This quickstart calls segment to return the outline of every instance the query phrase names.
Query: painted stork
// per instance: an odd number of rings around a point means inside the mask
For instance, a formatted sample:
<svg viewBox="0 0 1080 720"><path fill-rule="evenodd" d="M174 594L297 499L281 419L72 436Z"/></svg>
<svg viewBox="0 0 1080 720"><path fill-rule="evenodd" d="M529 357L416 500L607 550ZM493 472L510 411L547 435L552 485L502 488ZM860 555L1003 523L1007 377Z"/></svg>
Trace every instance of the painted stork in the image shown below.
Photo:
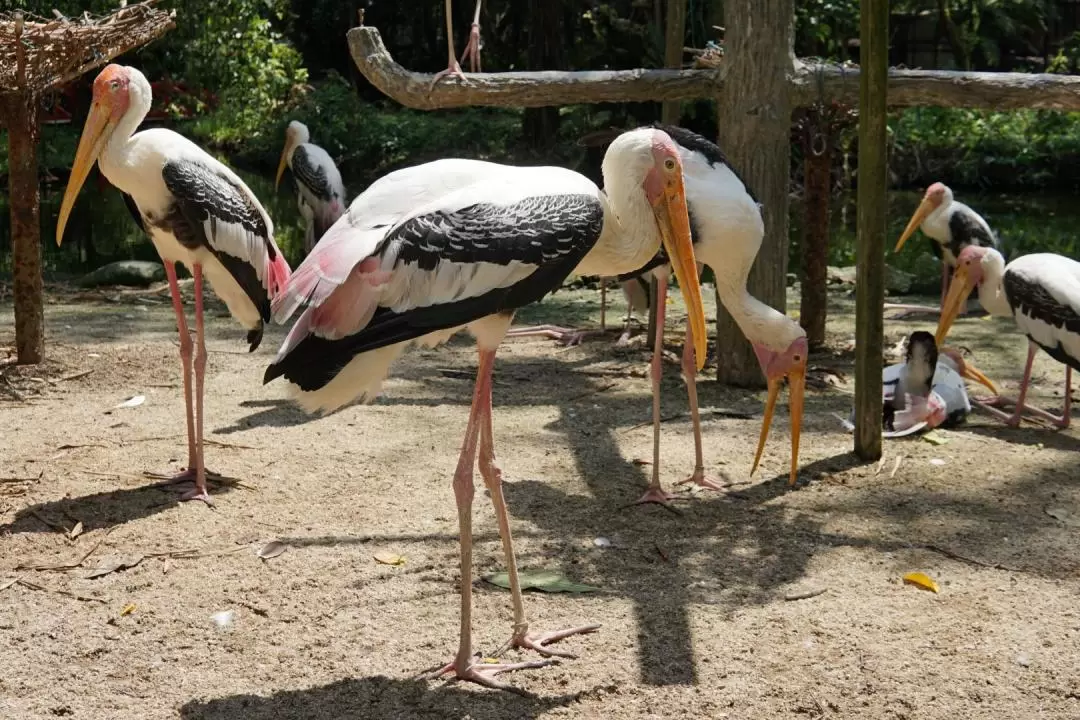
<svg viewBox="0 0 1080 720"><path fill-rule="evenodd" d="M151 105L151 88L144 75L135 68L109 64L94 81L92 105L81 136L59 214L56 238L60 245L70 211L95 160L106 178L120 190L136 222L149 236L162 259L170 287L179 333L188 436L188 464L186 470L173 478L178 482L194 481L195 488L181 497L211 502L207 489L203 449L203 402L206 359L202 291L204 274L217 295L224 301L232 315L248 330L247 339L253 352L262 340L264 322L271 318L271 300L288 283L290 269L274 242L272 221L251 190L236 174L184 137L167 129L156 128L135 132ZM175 263L182 262L194 276L196 343L194 349L185 318L175 270ZM194 411L191 382L194 370Z"/></svg>
<svg viewBox="0 0 1080 720"><path fill-rule="evenodd" d="M307 126L298 121L291 121L286 130L286 140L276 173L275 186L276 191L286 166L291 170L295 181L298 207L305 221L305 252L309 253L322 236L345 211L345 190L340 173L332 158L324 149L310 142L310 134Z"/></svg>
<svg viewBox="0 0 1080 720"><path fill-rule="evenodd" d="M763 421L751 475L760 463L781 384L787 378L790 389L791 458L789 485L796 484L808 347L804 330L792 319L750 295L746 289L746 279L760 248L765 228L758 203L717 145L689 130L675 126L659 125L678 145L684 171L687 202L696 259L714 270L719 298L753 346L767 382L768 392ZM654 442L652 477L647 491L636 503L654 502L663 504L674 498L661 487L659 452L660 416L659 393L661 371L663 328L669 267L662 248L648 263L626 274L608 270L602 274L616 274L620 282L654 273L659 280L659 294L656 343L652 363ZM695 374L703 363L700 357L694 362L694 346L684 345L682 367L687 386L695 444L695 468L690 476L678 484L693 483L709 489L722 489L721 481L705 473ZM560 337L559 330L573 334L573 329L545 326L516 328L509 334L515 337L537 334Z"/></svg>
<svg viewBox="0 0 1080 720"><path fill-rule="evenodd" d="M999 239L984 218L964 203L955 200L951 189L939 181L927 188L922 200L907 224L894 250L898 253L917 228L930 238L931 249L942 264L941 301L943 306L949 284L950 272L956 265L959 254L965 247L972 246L989 247L1001 251ZM923 311L929 310L920 306L894 305L889 308Z"/></svg>
<svg viewBox="0 0 1080 720"><path fill-rule="evenodd" d="M1080 368L1080 262L1058 254L1039 253L1022 256L1006 264L1002 254L993 248L972 246L961 251L948 295L943 305L936 336L938 343L943 341L971 292L977 287L980 305L994 316L1011 316L1029 341L1028 355L1018 398L1014 401L999 396L981 405L1011 426L1017 426L1025 410L1049 420L1062 429L1069 426L1071 402L1071 370ZM1066 365L1064 408L1061 417L1025 404L1035 354L1040 347L1056 360ZM1009 414L991 406L1014 404L1014 412Z"/></svg>
<svg viewBox="0 0 1080 720"><path fill-rule="evenodd" d="M926 331L915 331L908 339L905 362L886 367L883 371L883 422L887 436L901 436L926 428L960 424L972 410L964 379L970 379L984 385L997 395L996 386L973 366L966 362L958 350L951 348L938 348L934 336ZM849 422L854 423L854 411Z"/></svg>
<svg viewBox="0 0 1080 720"><path fill-rule="evenodd" d="M461 637L456 659L439 671L492 687L511 689L495 675L548 662L493 665L473 662L471 638L471 512L475 455L495 508L513 595L514 627L510 645L535 650L544 656L563 655L546 646L568 636L597 629L591 626L534 636L528 632L499 470L495 465L491 403L492 372L496 350L510 325L514 311L556 289L570 273L595 274L600 269L630 270L643 264L663 245L672 259L688 306L690 333L700 357L704 357L704 317L693 253L679 150L664 132L648 128L622 134L610 147L604 161L605 193L577 172L555 167L518 168L471 160L442 160L392 173L363 192L296 271L286 291L274 301L274 317L283 322L303 303L309 304L287 336L264 381L284 376L301 406L309 412L335 410L356 398L373 399L392 362L412 343L436 345L465 327L476 337L479 351L477 378L466 433L453 482L460 529Z"/></svg>
<svg viewBox="0 0 1080 720"><path fill-rule="evenodd" d="M480 51L480 29L479 22L482 0L477 0L470 32L470 36L460 62L463 63L469 59L470 72L481 72ZM444 77L453 76L466 80L460 64L456 57L454 47L452 15L452 0L445 0L446 23L449 59L447 69L438 72L432 81L432 86Z"/></svg>

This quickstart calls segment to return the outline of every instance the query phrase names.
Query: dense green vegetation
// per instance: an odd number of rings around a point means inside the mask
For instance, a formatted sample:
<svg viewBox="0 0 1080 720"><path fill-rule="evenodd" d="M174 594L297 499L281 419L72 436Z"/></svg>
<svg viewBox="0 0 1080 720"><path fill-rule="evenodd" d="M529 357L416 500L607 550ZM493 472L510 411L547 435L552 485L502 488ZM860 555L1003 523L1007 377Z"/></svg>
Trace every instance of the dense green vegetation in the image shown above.
<svg viewBox="0 0 1080 720"><path fill-rule="evenodd" d="M366 22L379 27L396 57L408 67L431 71L445 66L445 35L442 0L187 0L177 4L177 27L158 42L122 59L142 67L151 78L172 78L213 92L213 101L198 106L198 120L178 123L178 128L243 167L261 172L274 166L287 120L300 117L310 126L314 139L338 158L351 192L360 191L372 178L401 165L449 155L581 164L585 152L575 143L583 134L601 127L649 122L658 116L654 104L562 108L553 135L542 142L521 131L529 113L513 109L424 113L406 110L385 99L358 76L348 56L343 33L355 23L357 8L366 7ZM959 187L1076 187L1080 180L1080 114L1029 111L1002 113L918 108L891 115L893 180L900 186L917 187L939 178ZM662 59L662 2L562 0L562 17L554 36L545 38L530 19L538 4L531 0L486 0L482 17L485 69L497 70L535 66L529 45L547 41L554 64L569 69L656 66ZM1046 52L1033 44L1032 37L1055 19L1058 4L1049 0L901 0L891 4L898 21L920 12L935 13L943 47L949 47L958 65L977 69L1016 68L1017 59ZM852 57L847 41L858 33L858 0L802 0L796 3L798 54L841 60ZM686 44L698 47L721 37L712 27L722 24L722 0L695 0L689 4ZM81 118L77 113L75 125L46 127L43 140L42 166L63 169L71 160ZM116 0L0 0L3 9L13 6L51 17L53 7L68 15L109 10ZM1080 69L1080 38L1070 38L1046 60L1049 71L1072 72ZM686 103L682 123L705 133L715 133L715 113L708 102ZM456 0L455 23L459 52L471 20L472 0ZM5 148L0 147L0 174L3 170Z"/></svg>

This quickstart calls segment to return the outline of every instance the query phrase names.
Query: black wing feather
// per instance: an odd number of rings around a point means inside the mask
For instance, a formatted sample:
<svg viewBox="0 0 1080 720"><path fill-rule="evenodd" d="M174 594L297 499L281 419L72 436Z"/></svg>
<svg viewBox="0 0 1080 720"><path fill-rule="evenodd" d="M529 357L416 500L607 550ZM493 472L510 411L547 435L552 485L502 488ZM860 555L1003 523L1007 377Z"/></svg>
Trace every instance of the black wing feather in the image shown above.
<svg viewBox="0 0 1080 720"><path fill-rule="evenodd" d="M1037 283L1029 280L1019 272L1006 270L1004 277L1004 287L1007 299L1013 310L1057 328L1064 328L1067 332L1080 333L1080 317L1074 308L1055 299L1051 293ZM1068 354L1060 343L1053 347L1041 344L1029 334L1029 339L1038 344L1054 359L1075 369L1080 370L1080 358L1075 358Z"/></svg>
<svg viewBox="0 0 1080 720"><path fill-rule="evenodd" d="M142 213L134 199L131 195L120 191L126 206L136 223L143 232L147 232L147 228Z"/></svg>
<svg viewBox="0 0 1080 720"><path fill-rule="evenodd" d="M286 357L266 368L264 383L282 375L307 392L324 386L358 354L385 346L411 340L436 331L457 327L488 316L513 310L536 301L559 287L599 239L603 224L603 209L598 199L588 194L547 198L531 198L511 206L476 205L449 213L434 213L409 220L388 236L383 243L400 242L396 265L414 264L423 270L432 270L441 262L507 264L514 261L536 265L535 271L513 285L448 303L416 307L399 313L384 307L378 308L368 325L355 334L333 341L310 334L294 347Z"/></svg>
<svg viewBox="0 0 1080 720"><path fill-rule="evenodd" d="M294 151L291 162L291 167L296 181L302 183L310 192L323 201L329 202L332 198L332 193L325 169L313 163L305 148L302 144Z"/></svg>
<svg viewBox="0 0 1080 720"><path fill-rule="evenodd" d="M988 247L1001 250L999 241L992 231L988 231L986 227L968 212L956 211L950 216L948 224L950 233L949 249L954 257L958 257L961 251L969 245ZM937 254L941 258L940 249Z"/></svg>

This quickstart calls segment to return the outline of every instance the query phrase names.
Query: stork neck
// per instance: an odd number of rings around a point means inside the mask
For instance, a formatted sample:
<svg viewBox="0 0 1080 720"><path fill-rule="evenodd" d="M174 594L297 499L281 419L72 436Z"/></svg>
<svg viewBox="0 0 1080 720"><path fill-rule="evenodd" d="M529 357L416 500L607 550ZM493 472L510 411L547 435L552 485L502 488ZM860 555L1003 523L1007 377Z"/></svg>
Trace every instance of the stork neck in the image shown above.
<svg viewBox="0 0 1080 720"><path fill-rule="evenodd" d="M660 250L661 238L655 216L639 189L637 197L600 195L604 210L604 223L602 233L598 241L575 270L576 274L610 276L632 272L644 266Z"/></svg>
<svg viewBox="0 0 1080 720"><path fill-rule="evenodd" d="M786 349L799 333L795 331L796 325L784 314L750 294L746 288L746 283L752 259L749 264L730 266L710 264L716 279L716 288L722 304L751 343L763 345L771 350L782 352Z"/></svg>
<svg viewBox="0 0 1080 720"><path fill-rule="evenodd" d="M1003 271L991 262L984 269L984 277L978 288L978 294L980 303L987 312L995 316L1012 316L1012 310L1004 290Z"/></svg>

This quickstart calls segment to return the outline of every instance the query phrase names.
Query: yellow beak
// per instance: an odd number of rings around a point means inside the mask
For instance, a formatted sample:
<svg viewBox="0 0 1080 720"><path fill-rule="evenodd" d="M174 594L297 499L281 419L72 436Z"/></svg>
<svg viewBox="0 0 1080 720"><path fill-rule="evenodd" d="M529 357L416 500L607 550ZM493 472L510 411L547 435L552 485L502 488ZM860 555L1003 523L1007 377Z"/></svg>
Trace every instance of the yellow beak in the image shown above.
<svg viewBox="0 0 1080 720"><path fill-rule="evenodd" d="M669 258L686 305L688 316L688 325L695 352L695 361L698 372L703 368L706 360L707 340L704 311L696 258L694 252L681 171L668 176L664 194L653 207L665 250Z"/></svg>
<svg viewBox="0 0 1080 720"><path fill-rule="evenodd" d="M980 371L969 363L965 362L962 376L968 379L983 385L989 389L995 396L999 395L998 389L992 381Z"/></svg>
<svg viewBox="0 0 1080 720"><path fill-rule="evenodd" d="M969 272L966 265L961 264L956 269L946 297L943 303L935 338L937 345L942 346L952 325L974 288L974 284L970 280Z"/></svg>
<svg viewBox="0 0 1080 720"><path fill-rule="evenodd" d="M275 179L275 191L277 191L280 183L281 178L286 167L287 161L294 146L291 138L287 139L280 157Z"/></svg>
<svg viewBox="0 0 1080 720"><path fill-rule="evenodd" d="M95 101L92 106L84 125L66 189L63 197L59 214L56 236L57 245L60 246L69 215L81 188L114 128L108 108Z"/></svg>
<svg viewBox="0 0 1080 720"><path fill-rule="evenodd" d="M935 208L929 199L924 197L920 204L911 218L894 249L894 253L899 252L908 239Z"/></svg>
<svg viewBox="0 0 1080 720"><path fill-rule="evenodd" d="M791 435L791 463L788 486L794 486L797 482L799 462L798 462L805 389L806 360L801 365L791 370L788 375L790 390L789 402ZM755 472L761 460L768 436L782 380L781 378L769 378L768 383L768 393L759 440L751 472L751 476Z"/></svg>

